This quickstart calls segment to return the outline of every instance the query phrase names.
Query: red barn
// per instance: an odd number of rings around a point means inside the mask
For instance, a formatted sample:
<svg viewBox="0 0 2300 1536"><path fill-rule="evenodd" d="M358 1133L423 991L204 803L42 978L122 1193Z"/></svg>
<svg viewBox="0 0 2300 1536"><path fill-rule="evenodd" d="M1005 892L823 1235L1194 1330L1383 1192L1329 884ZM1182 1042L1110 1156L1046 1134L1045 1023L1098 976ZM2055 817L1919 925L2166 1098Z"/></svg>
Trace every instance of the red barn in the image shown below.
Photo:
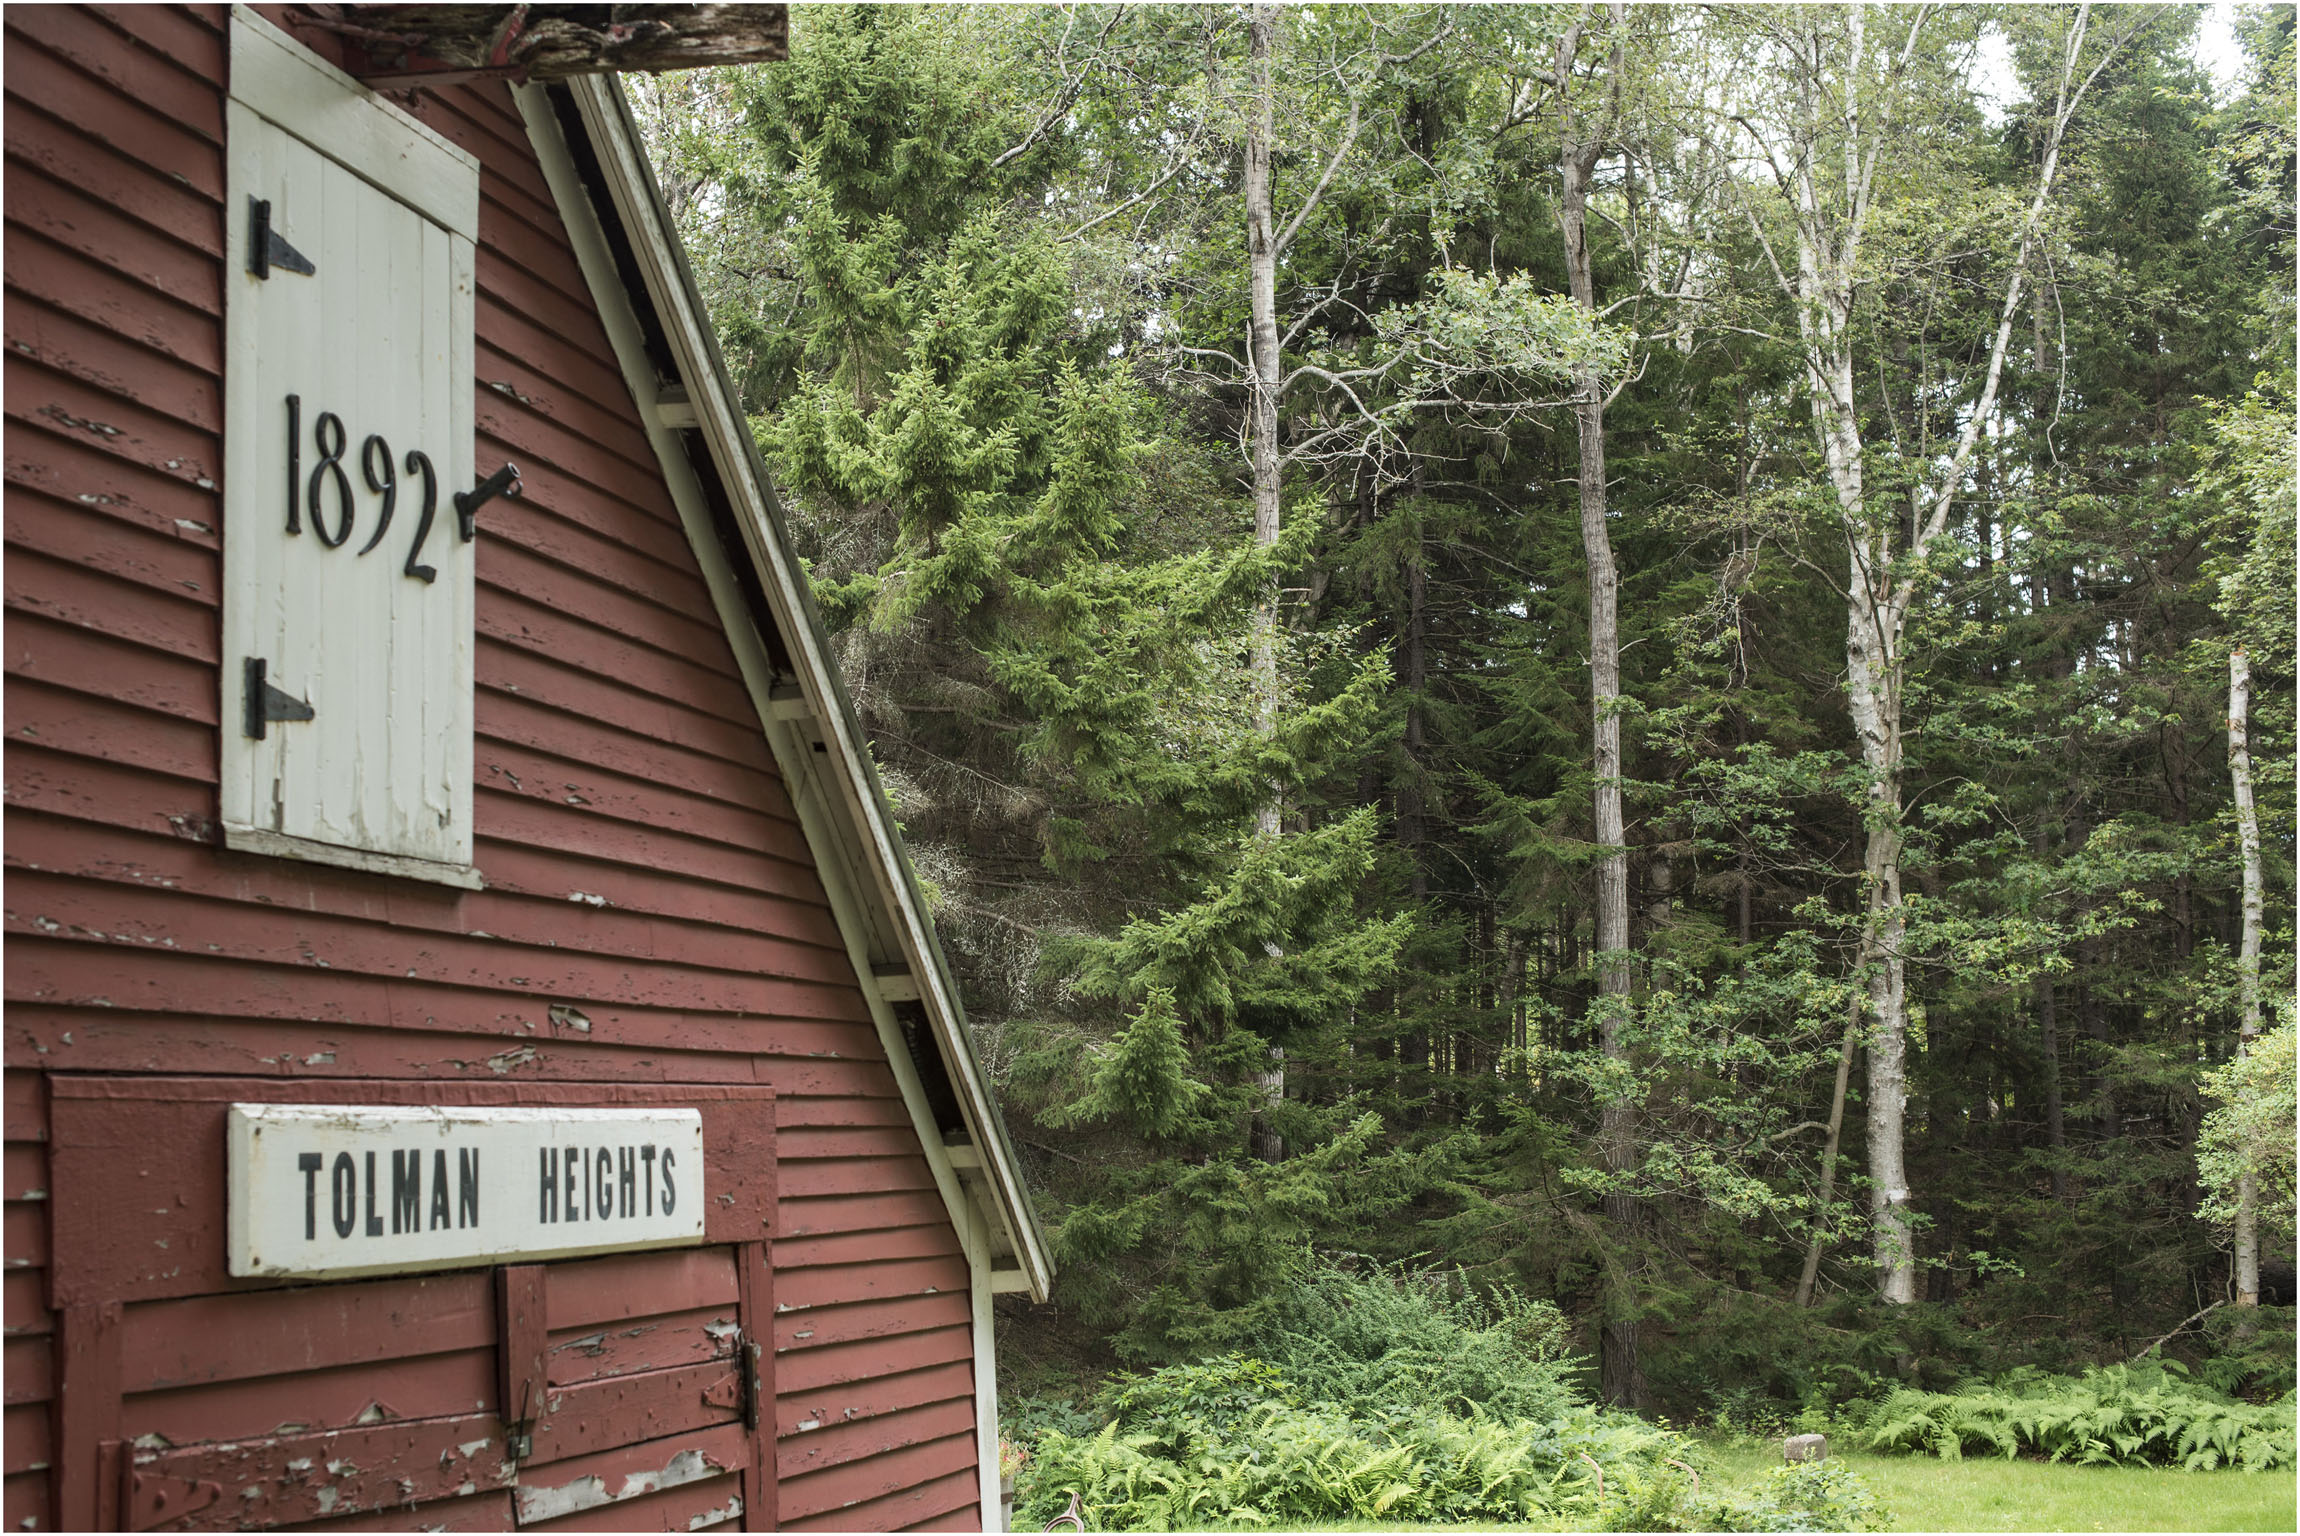
<svg viewBox="0 0 2300 1536"><path fill-rule="evenodd" d="M1050 1264L923 903L621 93L608 74L520 84L488 65L382 94L361 84L381 7L10 6L5 14L7 406L5 1512L7 1529L973 1528L998 1524L992 1293L1046 1294Z"/></svg>

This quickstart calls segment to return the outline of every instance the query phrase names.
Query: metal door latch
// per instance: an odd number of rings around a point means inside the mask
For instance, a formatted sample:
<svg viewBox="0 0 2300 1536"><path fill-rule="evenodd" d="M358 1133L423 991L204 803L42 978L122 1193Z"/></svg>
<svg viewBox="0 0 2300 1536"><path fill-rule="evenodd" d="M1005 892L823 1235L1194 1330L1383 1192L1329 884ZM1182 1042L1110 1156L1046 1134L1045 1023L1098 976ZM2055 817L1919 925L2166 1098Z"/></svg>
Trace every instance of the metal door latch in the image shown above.
<svg viewBox="0 0 2300 1536"><path fill-rule="evenodd" d="M266 740L268 721L308 721L316 718L312 704L293 698L268 683L268 659L248 656L244 663L243 703L245 735L256 740Z"/></svg>
<svg viewBox="0 0 2300 1536"><path fill-rule="evenodd" d="M519 1417L506 1423L506 1452L508 1459L514 1462L524 1462L533 1456L535 1420L533 1395L534 1383L530 1378L523 1387Z"/></svg>

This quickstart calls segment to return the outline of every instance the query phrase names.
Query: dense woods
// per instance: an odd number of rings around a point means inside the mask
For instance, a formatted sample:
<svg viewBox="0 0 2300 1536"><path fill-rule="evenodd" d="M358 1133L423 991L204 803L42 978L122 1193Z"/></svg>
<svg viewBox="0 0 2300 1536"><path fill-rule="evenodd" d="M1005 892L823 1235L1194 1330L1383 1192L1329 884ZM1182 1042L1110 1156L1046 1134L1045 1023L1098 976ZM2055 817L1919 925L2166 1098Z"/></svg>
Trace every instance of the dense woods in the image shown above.
<svg viewBox="0 0 2300 1536"><path fill-rule="evenodd" d="M1267 1334L1282 1298L1337 1259L1442 1268L1470 1290L1554 1301L1610 1403L1741 1418L2020 1364L2067 1370L2165 1348L2256 1394L2290 1387L2293 1266L2293 10L2240 10L2244 78L2218 92L2194 53L2197 7L794 7L789 63L632 82L662 180L790 513L1062 1263L1056 1305L1004 1321L1024 1370L1202 1358Z"/></svg>

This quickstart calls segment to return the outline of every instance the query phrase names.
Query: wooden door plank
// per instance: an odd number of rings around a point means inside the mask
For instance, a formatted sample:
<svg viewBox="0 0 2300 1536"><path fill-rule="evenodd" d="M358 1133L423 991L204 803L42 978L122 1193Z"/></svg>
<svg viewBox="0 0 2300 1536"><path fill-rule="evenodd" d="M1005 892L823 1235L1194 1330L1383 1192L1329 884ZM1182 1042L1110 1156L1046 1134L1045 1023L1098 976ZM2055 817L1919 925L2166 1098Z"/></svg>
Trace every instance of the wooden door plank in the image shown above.
<svg viewBox="0 0 2300 1536"><path fill-rule="evenodd" d="M740 1422L658 1440L623 1445L539 1467L522 1469L516 1495L521 1527L538 1525L704 1482L733 1483L727 1475L743 1469L753 1437ZM738 1490L730 1484L702 1501L702 1507L717 1507ZM622 1520L623 1511L611 1511L605 1529L636 1529Z"/></svg>
<svg viewBox="0 0 2300 1536"><path fill-rule="evenodd" d="M280 1528L292 1531L314 1530L335 1533L370 1531L403 1532L413 1530L432 1532L505 1532L517 1529L511 1492L507 1489L430 1501L419 1505L403 1505Z"/></svg>
<svg viewBox="0 0 2300 1536"><path fill-rule="evenodd" d="M505 1456L500 1421L492 1412L441 1419L396 1422L314 1434L282 1436L163 1452L136 1460L129 1472L129 1501L122 1524L132 1530L219 1530L259 1528L406 1505L511 1486L518 1467Z"/></svg>
<svg viewBox="0 0 2300 1536"><path fill-rule="evenodd" d="M547 1270L543 1264L510 1265L497 1270L496 1336L500 1369L497 1399L511 1457L522 1461L532 1454L536 1424L550 1412Z"/></svg>
<svg viewBox="0 0 2300 1536"><path fill-rule="evenodd" d="M749 1438L748 1455L743 1470L743 1517L746 1530L765 1531L776 1529L778 1472L776 1456L775 1292L771 1242L762 1241L737 1245L737 1278L741 1289L742 1365L746 1370L746 1424Z"/></svg>
<svg viewBox="0 0 2300 1536"><path fill-rule="evenodd" d="M83 1303L62 1309L54 1433L56 1483L53 1502L60 1528L67 1530L98 1530L101 1511L101 1443L119 1435L122 1306L115 1301Z"/></svg>
<svg viewBox="0 0 2300 1536"><path fill-rule="evenodd" d="M544 1464L605 1451L639 1440L656 1439L743 1422L742 1379L729 1358L634 1375L613 1377L552 1389L549 1414L537 1424L534 1453L524 1462L523 1481Z"/></svg>

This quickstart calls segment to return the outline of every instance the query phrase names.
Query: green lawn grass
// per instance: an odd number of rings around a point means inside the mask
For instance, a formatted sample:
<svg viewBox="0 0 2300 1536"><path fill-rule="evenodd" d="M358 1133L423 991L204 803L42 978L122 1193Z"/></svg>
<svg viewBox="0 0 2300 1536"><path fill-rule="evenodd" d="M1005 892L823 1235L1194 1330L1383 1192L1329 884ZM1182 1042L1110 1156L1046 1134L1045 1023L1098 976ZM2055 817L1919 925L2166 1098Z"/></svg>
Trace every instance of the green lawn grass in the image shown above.
<svg viewBox="0 0 2300 1536"><path fill-rule="evenodd" d="M1993 1532L2193 1531L2198 1532L2294 1532L2299 1512L2292 1473L2199 1472L2133 1467L2086 1467L1994 1458L1944 1462L1931 1457L1833 1450L1866 1480L1891 1515L1894 1531ZM1718 1471L1730 1485L1752 1482L1779 1461L1777 1442L1711 1440L1707 1445Z"/></svg>
<svg viewBox="0 0 2300 1536"><path fill-rule="evenodd" d="M2197 1472L2135 1467L2084 1467L1992 1458L1947 1462L1928 1457L1835 1451L1867 1481L1892 1518L1891 1530L1906 1532L2293 1532L2300 1524L2294 1477L2289 1473ZM1706 1440L1714 1472L1727 1486L1746 1487L1780 1462L1777 1441ZM1398 1526L1369 1521L1307 1527L1318 1531L1490 1531L1524 1534L1546 1527L1474 1525Z"/></svg>

